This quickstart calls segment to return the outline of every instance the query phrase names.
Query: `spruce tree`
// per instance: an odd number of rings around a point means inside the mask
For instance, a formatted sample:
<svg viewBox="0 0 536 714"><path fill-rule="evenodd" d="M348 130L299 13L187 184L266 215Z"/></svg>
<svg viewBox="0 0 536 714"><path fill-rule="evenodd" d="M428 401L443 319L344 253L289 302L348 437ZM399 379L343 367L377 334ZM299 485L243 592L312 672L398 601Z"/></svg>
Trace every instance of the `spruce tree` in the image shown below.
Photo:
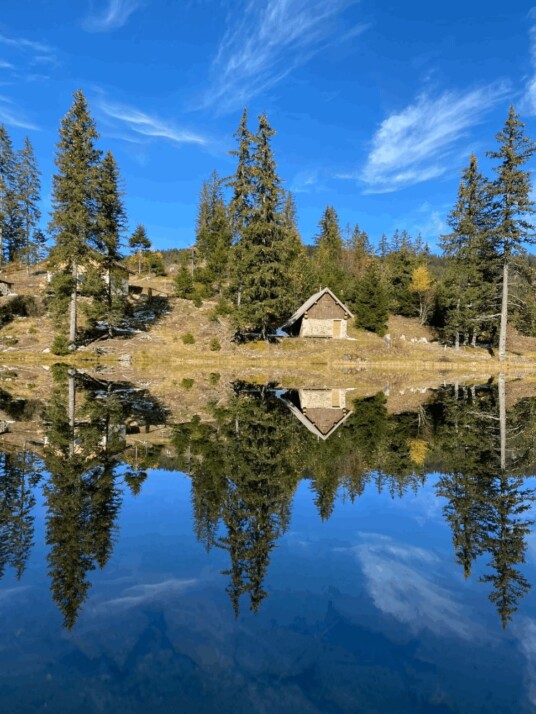
<svg viewBox="0 0 536 714"><path fill-rule="evenodd" d="M261 115L255 140L252 164L248 172L253 180L254 191L250 200L246 194L241 193L242 213L236 212L236 216L241 215L240 237L233 252L234 267L231 288L236 304L234 315L238 333L259 333L265 340L270 331L278 327L289 313L293 303L291 286L288 279L286 235L281 214L281 204L282 192L271 145L271 139L275 132L271 128L265 115ZM241 155L239 155L239 167L242 172Z"/></svg>
<svg viewBox="0 0 536 714"><path fill-rule="evenodd" d="M237 168L229 183L234 192L229 207L229 213L234 234L236 240L241 237L245 229L249 224L252 216L254 201L254 172L253 168L254 138L247 127L247 110L244 109L239 127L234 135L238 145L237 149L229 153L237 158Z"/></svg>
<svg viewBox="0 0 536 714"><path fill-rule="evenodd" d="M214 171L209 182L204 182L201 193L196 230L196 250L204 264L203 268L197 270L196 279L205 284L210 295L216 293L221 296L223 284L228 279L229 265L229 256L232 239L232 228L224 201L221 186L221 181Z"/></svg>
<svg viewBox="0 0 536 714"><path fill-rule="evenodd" d="M529 220L535 212L534 203L530 200L531 186L530 172L523 169L536 150L536 144L523 133L524 124L516 113L513 106L510 106L509 115L502 130L495 136L499 145L498 150L488 152L488 156L499 162L495 169L497 176L493 184L494 241L502 263L502 290L499 344L499 359L504 360L506 356L506 346L508 315L509 285L509 268L513 257L524 252L523 243L535 243L534 226Z"/></svg>
<svg viewBox="0 0 536 714"><path fill-rule="evenodd" d="M12 247L16 242L20 226L17 216L14 186L15 182L15 160L11 138L4 126L0 124L0 270L2 267L5 255L10 253Z"/></svg>
<svg viewBox="0 0 536 714"><path fill-rule="evenodd" d="M31 262L39 258L41 236L37 232L37 228L41 215L39 206L40 198L40 174L32 145L28 137L26 137L23 149L18 152L15 162L14 184L15 198L18 205L18 210L20 218L20 245L12 246L9 257L10 261L19 258L24 258L28 271Z"/></svg>
<svg viewBox="0 0 536 714"><path fill-rule="evenodd" d="M343 268L343 254L344 245L340 230L339 221L336 211L332 206L327 206L319 223L319 232L315 238L316 249L313 257L313 261L318 282L318 288L328 287L339 297L343 299L348 291L348 281Z"/></svg>
<svg viewBox="0 0 536 714"><path fill-rule="evenodd" d="M101 292L102 298L98 305L99 317L107 322L109 336L113 336L113 329L119 324L125 313L127 300L122 284L122 271L118 264L122 257L120 250L120 241L126 225L126 216L121 194L119 170L112 153L107 152L99 167L99 171L97 191L97 207L98 261L103 270L100 271L101 280L105 275Z"/></svg>
<svg viewBox="0 0 536 714"><path fill-rule="evenodd" d="M387 293L378 263L375 261L370 264L356 284L355 294L352 304L355 316L355 324L359 328L371 331L383 336L387 330L387 322L389 315L389 305Z"/></svg>
<svg viewBox="0 0 536 714"><path fill-rule="evenodd" d="M147 235L145 227L142 225L138 225L129 240L129 246L132 251L137 254L138 260L138 276L141 272L142 257L151 249L151 242Z"/></svg>
<svg viewBox="0 0 536 714"><path fill-rule="evenodd" d="M69 295L69 339L70 349L76 349L77 337L78 267L87 263L92 249L97 245L97 188L99 173L100 152L94 147L98 136L94 122L90 114L87 102L81 90L74 92L73 105L61 122L59 143L56 158L57 173L53 177L52 198L53 210L50 223L50 229L55 241L51 254L51 262L56 271L52 284L55 313L64 311L67 295Z"/></svg>
<svg viewBox="0 0 536 714"><path fill-rule="evenodd" d="M490 185L479 171L476 157L471 155L468 167L463 171L458 192L457 203L449 215L447 221L453 233L440 237L444 255L447 259L447 268L444 283L444 301L446 310L445 329L447 336L454 338L456 349L459 348L461 334L472 334L475 344L477 334L486 324L494 307L496 267L496 256L494 247L490 241L491 219Z"/></svg>

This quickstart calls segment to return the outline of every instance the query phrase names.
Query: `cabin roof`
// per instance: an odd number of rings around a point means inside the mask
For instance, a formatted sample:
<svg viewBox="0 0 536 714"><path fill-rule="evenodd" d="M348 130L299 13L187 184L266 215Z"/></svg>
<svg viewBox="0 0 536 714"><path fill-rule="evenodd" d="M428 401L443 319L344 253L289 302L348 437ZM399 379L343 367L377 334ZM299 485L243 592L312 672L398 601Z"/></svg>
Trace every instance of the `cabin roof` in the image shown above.
<svg viewBox="0 0 536 714"><path fill-rule="evenodd" d="M337 297L330 289L326 287L314 294L304 302L292 316L282 325L281 329L284 329L293 325L298 320L322 297L326 294L329 294L340 307L347 312L352 319L353 315L346 305L340 300Z"/></svg>

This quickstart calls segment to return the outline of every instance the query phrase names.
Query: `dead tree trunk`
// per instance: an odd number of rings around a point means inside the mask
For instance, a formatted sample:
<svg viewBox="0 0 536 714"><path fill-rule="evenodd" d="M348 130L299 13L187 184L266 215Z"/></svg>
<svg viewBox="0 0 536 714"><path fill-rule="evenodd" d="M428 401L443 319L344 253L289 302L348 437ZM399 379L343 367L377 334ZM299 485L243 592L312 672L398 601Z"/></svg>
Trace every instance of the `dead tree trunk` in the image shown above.
<svg viewBox="0 0 536 714"><path fill-rule="evenodd" d="M499 376L498 385L499 407L500 439L500 462L502 471L506 470L506 385L505 374L501 373Z"/></svg>
<svg viewBox="0 0 536 714"><path fill-rule="evenodd" d="M508 319L508 288L509 266L508 262L505 260L503 267L503 275L502 298L500 324L499 347L499 358L502 362L506 357L507 325Z"/></svg>
<svg viewBox="0 0 536 714"><path fill-rule="evenodd" d="M69 349L72 351L76 350L77 344L77 264L75 260L72 266L72 271L73 285L71 294L70 311L69 341Z"/></svg>

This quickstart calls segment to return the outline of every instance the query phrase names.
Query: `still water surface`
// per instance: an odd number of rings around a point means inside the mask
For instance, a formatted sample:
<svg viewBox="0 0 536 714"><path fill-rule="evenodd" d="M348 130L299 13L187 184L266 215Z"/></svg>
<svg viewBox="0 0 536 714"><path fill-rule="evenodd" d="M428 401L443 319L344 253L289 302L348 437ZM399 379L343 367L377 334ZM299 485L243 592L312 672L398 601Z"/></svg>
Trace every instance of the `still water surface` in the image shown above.
<svg viewBox="0 0 536 714"><path fill-rule="evenodd" d="M125 383L111 383L56 368L52 396L47 404L11 400L5 391L0 396L6 422L0 466L0 710L8 712L268 712L272 713L429 712L531 712L536 706L536 599L534 595L536 541L533 532L536 449L536 399L509 399L507 384L437 390L418 410L390 415L384 394L355 401L350 390L289 390L234 383L226 400L210 407L211 417L172 424L164 406L147 391ZM17 441L17 425L35 423L33 436ZM165 439L154 438L166 421Z"/></svg>

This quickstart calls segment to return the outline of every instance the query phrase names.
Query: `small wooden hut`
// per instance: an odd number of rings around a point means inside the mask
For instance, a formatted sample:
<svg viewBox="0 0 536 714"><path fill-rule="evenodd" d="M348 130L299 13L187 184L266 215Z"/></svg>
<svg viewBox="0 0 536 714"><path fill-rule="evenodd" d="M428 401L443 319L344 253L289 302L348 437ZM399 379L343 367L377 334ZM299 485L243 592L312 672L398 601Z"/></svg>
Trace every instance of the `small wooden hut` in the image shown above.
<svg viewBox="0 0 536 714"><path fill-rule="evenodd" d="M281 398L290 410L307 429L321 439L326 440L348 417L352 413L352 409L347 406L346 396L348 391L353 391L346 389L303 389L286 392Z"/></svg>
<svg viewBox="0 0 536 714"><path fill-rule="evenodd" d="M293 336L347 339L347 320L354 317L346 305L341 302L329 288L324 288L310 297L292 316L280 329Z"/></svg>

